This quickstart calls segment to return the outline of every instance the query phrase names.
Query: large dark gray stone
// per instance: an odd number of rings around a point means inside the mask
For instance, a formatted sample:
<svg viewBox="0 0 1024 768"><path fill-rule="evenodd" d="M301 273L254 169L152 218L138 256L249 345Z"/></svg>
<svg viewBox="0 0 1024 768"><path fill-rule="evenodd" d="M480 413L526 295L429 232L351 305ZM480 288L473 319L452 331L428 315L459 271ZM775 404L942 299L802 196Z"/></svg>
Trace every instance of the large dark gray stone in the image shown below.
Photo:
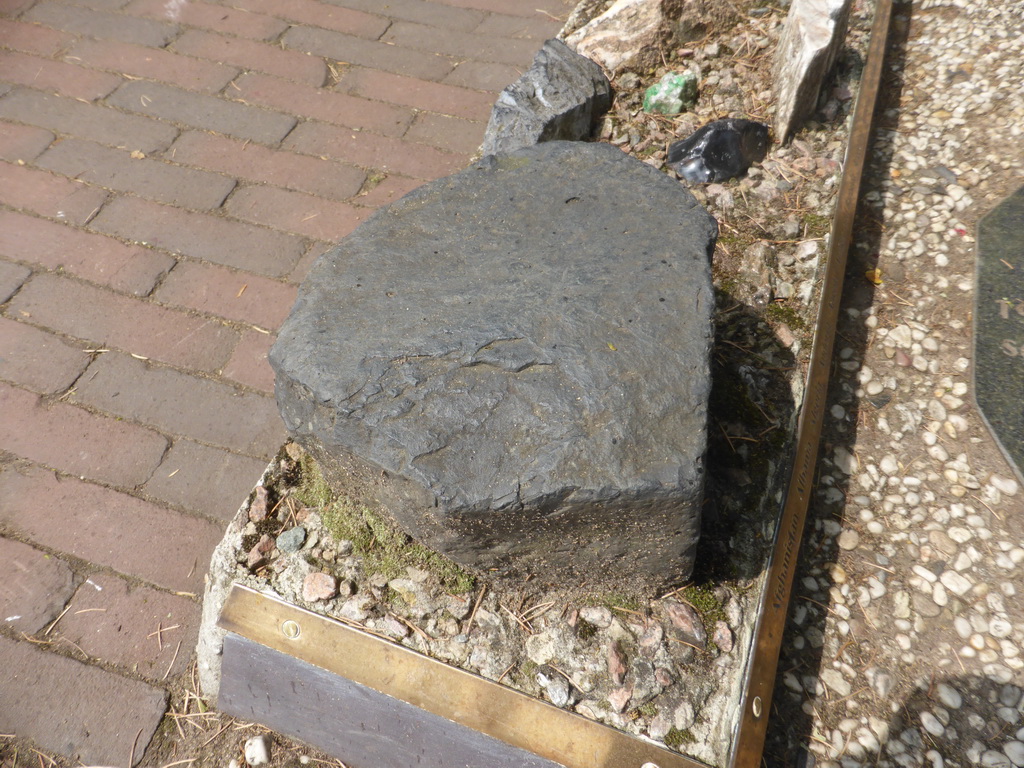
<svg viewBox="0 0 1024 768"><path fill-rule="evenodd" d="M718 225L683 186L608 144L550 142L507 155L489 156L459 174L426 185L380 211L314 265L271 353L280 409L290 433L324 462L331 482L356 496L376 498L409 534L469 567L498 574L532 574L568 586L610 584L641 590L686 577L693 566L702 497L713 300L709 265Z"/></svg>
<svg viewBox="0 0 1024 768"><path fill-rule="evenodd" d="M501 92L492 110L481 149L483 155L509 152L539 143L554 140L582 140L589 137L594 123L611 106L611 85L598 64L568 48L563 42L553 39L545 42L528 71Z"/></svg>

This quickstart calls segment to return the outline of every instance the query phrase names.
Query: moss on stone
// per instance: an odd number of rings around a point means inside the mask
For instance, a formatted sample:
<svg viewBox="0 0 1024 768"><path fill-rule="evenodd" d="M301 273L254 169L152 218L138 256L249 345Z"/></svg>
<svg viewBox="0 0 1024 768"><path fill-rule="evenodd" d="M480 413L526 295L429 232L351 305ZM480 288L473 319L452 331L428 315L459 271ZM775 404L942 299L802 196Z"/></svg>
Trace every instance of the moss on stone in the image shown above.
<svg viewBox="0 0 1024 768"><path fill-rule="evenodd" d="M319 510L325 527L336 540L348 540L352 542L354 554L362 558L366 572L370 574L378 573L390 579L404 574L409 565L431 572L446 590L457 595L472 591L475 585L475 578L446 557L416 542L380 513L333 492L324 477L322 470L310 454L306 453L299 460L302 474L296 497L305 505Z"/></svg>
<svg viewBox="0 0 1024 768"><path fill-rule="evenodd" d="M698 613L706 626L712 625L718 621L727 621L723 605L710 587L692 585L683 589L681 594L685 601L691 605Z"/></svg>
<svg viewBox="0 0 1024 768"><path fill-rule="evenodd" d="M649 719L655 717L658 712L657 706L652 702L647 702L636 709L639 714Z"/></svg>
<svg viewBox="0 0 1024 768"><path fill-rule="evenodd" d="M784 302L773 302L766 308L765 313L768 318L776 322L785 322L793 331L803 331L807 329L807 324L794 307Z"/></svg>
<svg viewBox="0 0 1024 768"><path fill-rule="evenodd" d="M616 592L605 592L590 595L583 598L583 602L588 605L603 606L612 609L619 609L625 611L638 612L647 608L647 603L638 596Z"/></svg>
<svg viewBox="0 0 1024 768"><path fill-rule="evenodd" d="M811 238L822 237L829 232L831 225L831 219L823 215L812 213L808 213L804 215L803 220L806 227L806 235Z"/></svg>
<svg viewBox="0 0 1024 768"><path fill-rule="evenodd" d="M696 742L696 738L690 729L680 729L672 727L666 735L664 741L667 746L676 749L681 749L684 745Z"/></svg>

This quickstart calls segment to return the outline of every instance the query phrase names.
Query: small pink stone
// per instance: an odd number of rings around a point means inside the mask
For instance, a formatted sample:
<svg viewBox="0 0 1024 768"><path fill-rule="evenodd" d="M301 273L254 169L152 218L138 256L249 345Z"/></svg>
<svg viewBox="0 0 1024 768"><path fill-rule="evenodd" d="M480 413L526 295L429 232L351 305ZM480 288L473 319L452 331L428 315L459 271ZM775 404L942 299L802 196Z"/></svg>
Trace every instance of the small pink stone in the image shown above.
<svg viewBox="0 0 1024 768"><path fill-rule="evenodd" d="M267 517L268 511L268 497L266 488L262 486L257 486L255 490L255 495L249 511L249 519L253 522L261 522Z"/></svg>
<svg viewBox="0 0 1024 768"><path fill-rule="evenodd" d="M338 594L337 583L337 579L330 574L319 572L315 572L306 576L303 583L302 594L303 599L308 602L313 602L330 599Z"/></svg>
<svg viewBox="0 0 1024 768"><path fill-rule="evenodd" d="M715 627L713 637L714 642L723 653L730 653L733 649L734 643L732 633L728 626L725 622L717 621Z"/></svg>
<svg viewBox="0 0 1024 768"><path fill-rule="evenodd" d="M626 674L626 668L623 654L618 641L612 641L609 646L607 656L607 662L608 672L612 680L617 685L622 685Z"/></svg>
<svg viewBox="0 0 1024 768"><path fill-rule="evenodd" d="M614 712L621 713L625 710L632 696L633 690L631 685L629 686L621 687L614 690L608 695L608 701Z"/></svg>
<svg viewBox="0 0 1024 768"><path fill-rule="evenodd" d="M666 688L674 683L674 678L670 671L662 667L655 668L655 680L662 688Z"/></svg>

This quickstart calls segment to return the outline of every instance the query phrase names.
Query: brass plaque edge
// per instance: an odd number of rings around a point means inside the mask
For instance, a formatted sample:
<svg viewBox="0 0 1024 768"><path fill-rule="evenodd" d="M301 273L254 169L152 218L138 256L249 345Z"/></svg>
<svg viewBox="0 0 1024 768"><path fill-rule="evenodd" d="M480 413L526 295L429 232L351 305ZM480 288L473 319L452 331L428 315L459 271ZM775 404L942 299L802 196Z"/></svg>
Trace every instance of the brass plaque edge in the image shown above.
<svg viewBox="0 0 1024 768"><path fill-rule="evenodd" d="M704 764L455 667L333 619L322 616L236 583L232 586L218 622L219 627L343 677L361 685L570 768L708 768Z"/></svg>

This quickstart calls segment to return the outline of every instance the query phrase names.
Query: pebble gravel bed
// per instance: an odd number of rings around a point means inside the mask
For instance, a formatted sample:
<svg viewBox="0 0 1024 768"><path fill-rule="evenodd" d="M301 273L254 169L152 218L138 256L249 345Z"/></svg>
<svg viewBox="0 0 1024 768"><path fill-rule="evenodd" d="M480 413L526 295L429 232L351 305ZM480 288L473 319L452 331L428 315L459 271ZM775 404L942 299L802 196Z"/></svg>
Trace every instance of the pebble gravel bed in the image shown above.
<svg viewBox="0 0 1024 768"><path fill-rule="evenodd" d="M845 296L817 495L813 503L779 670L766 764L853 768L860 766L1024 766L1024 522L1024 489L986 431L972 400L972 324L976 223L1024 179L1024 3L1001 0L926 0L894 7L894 28Z"/></svg>

